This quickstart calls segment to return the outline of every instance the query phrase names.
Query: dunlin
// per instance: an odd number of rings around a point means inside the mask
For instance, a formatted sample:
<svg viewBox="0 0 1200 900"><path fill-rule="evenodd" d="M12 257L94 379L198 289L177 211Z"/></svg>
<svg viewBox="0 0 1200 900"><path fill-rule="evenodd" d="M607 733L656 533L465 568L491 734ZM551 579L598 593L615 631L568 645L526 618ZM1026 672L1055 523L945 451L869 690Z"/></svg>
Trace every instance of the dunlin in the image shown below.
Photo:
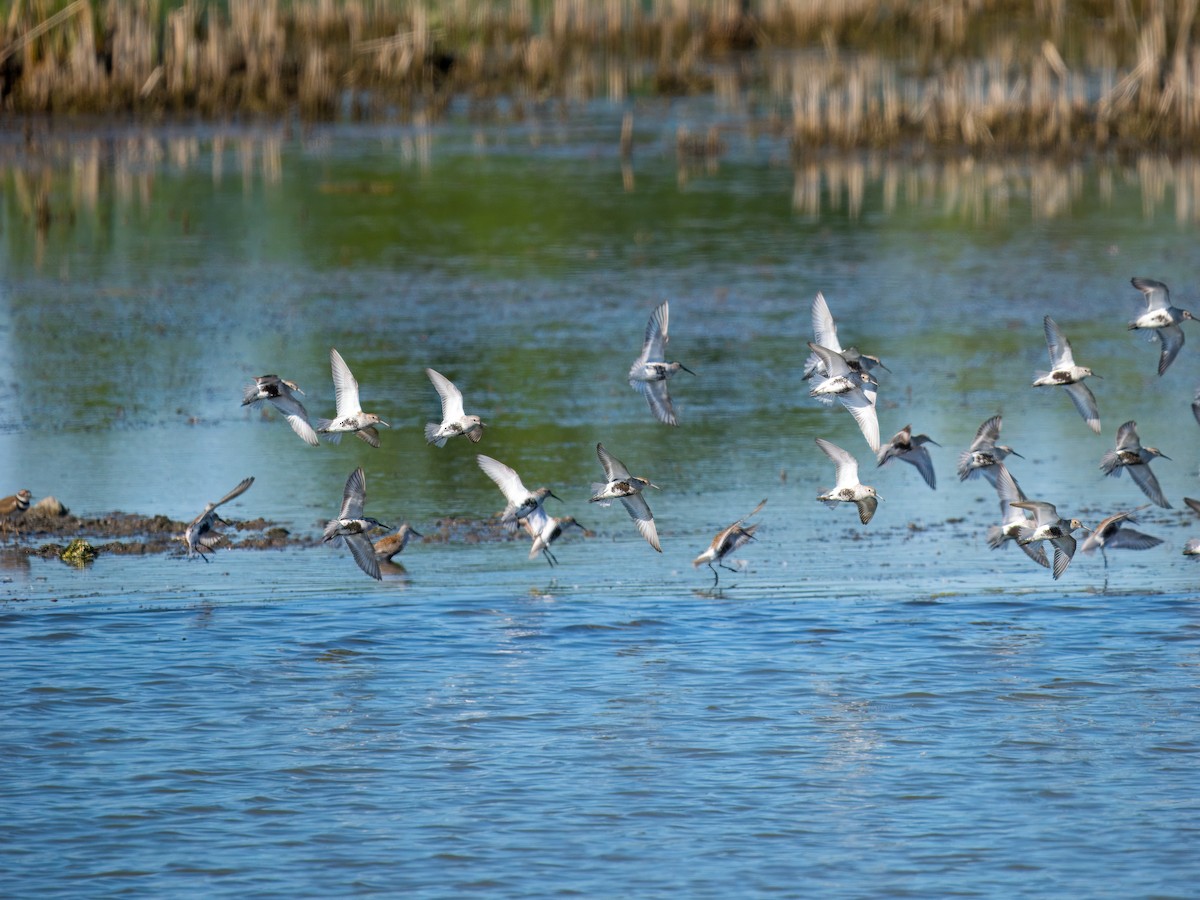
<svg viewBox="0 0 1200 900"><path fill-rule="evenodd" d="M878 420L875 406L877 382L869 373L852 369L841 354L809 341L809 349L821 359L828 376L815 384L810 390L810 396L829 404L835 397L854 417L864 437L874 453L879 453L880 445Z"/></svg>
<svg viewBox="0 0 1200 900"><path fill-rule="evenodd" d="M597 443L597 455L605 473L606 483L592 483L592 495L589 502L597 502L604 506L610 505L612 500L617 499L621 501L643 537L657 552L662 552L653 515L641 492L647 487L660 489L649 480L631 475L625 465L605 449L602 443Z"/></svg>
<svg viewBox="0 0 1200 900"><path fill-rule="evenodd" d="M931 458L924 444L940 445L925 434L912 435L910 423L896 434L879 452L877 466L882 466L892 459L899 459L915 466L931 489L936 489L936 479Z"/></svg>
<svg viewBox="0 0 1200 900"><path fill-rule="evenodd" d="M451 437L466 435L472 443L478 443L482 438L484 425L478 415L466 415L462 393L453 383L432 368L426 368L425 371L440 397L442 410L442 422L428 422L424 428L425 440L442 448Z"/></svg>
<svg viewBox="0 0 1200 900"><path fill-rule="evenodd" d="M183 536L188 558L193 558L198 555L208 561L203 551L208 550L213 551L224 538L222 534L214 529L217 524L228 524L216 514L217 508L243 494L254 483L254 477L248 477L242 481L219 501L207 504L204 510L188 526Z"/></svg>
<svg viewBox="0 0 1200 900"><path fill-rule="evenodd" d="M719 567L736 572L734 568L723 563L723 559L754 539L754 533L759 524L746 526L742 524L757 514L768 501L765 497L750 513L718 532L707 549L694 559L693 566L697 567L702 564L707 564L714 574L714 588L719 582L719 573L712 563L716 562Z"/></svg>
<svg viewBox="0 0 1200 900"><path fill-rule="evenodd" d="M295 433L310 445L317 446L320 441L310 423L306 409L295 397L294 393L305 394L294 382L279 378L276 374L255 377L255 381L245 388L243 406L257 403L265 400L273 404L286 418Z"/></svg>
<svg viewBox="0 0 1200 900"><path fill-rule="evenodd" d="M677 426L677 419L668 390L667 381L680 370L696 374L678 361L666 361L665 349L669 341L668 329L669 313L669 302L665 301L653 311L646 327L644 342L641 353L630 368L628 375L629 384L644 395L652 412L659 421L670 426Z"/></svg>
<svg viewBox="0 0 1200 900"><path fill-rule="evenodd" d="M1146 504L1133 510L1117 513L1104 518L1085 539L1079 548L1083 553L1090 554L1098 548L1101 552L1107 569L1106 549L1119 549L1142 550L1149 549L1162 543L1162 539L1126 527L1127 523L1136 522L1136 514L1150 506Z"/></svg>
<svg viewBox="0 0 1200 900"><path fill-rule="evenodd" d="M1000 503L1002 522L1000 526L989 526L987 534L987 543L994 550L1006 545L1009 540L1014 541L1029 557L1040 565L1049 568L1050 564L1043 547L1039 544L1020 544L1021 530L1030 524L1030 514L1024 509L1012 506L1014 502L1027 500L1025 495L1005 465L1001 462L992 467L996 478L996 488Z"/></svg>
<svg viewBox="0 0 1200 900"><path fill-rule="evenodd" d="M501 522L509 532L514 532L518 526L520 519L525 518L541 507L547 497L559 498L549 488L544 486L532 491L525 487L520 477L515 470L505 464L480 453L476 458L479 466L484 473L496 483L508 501L506 507L501 515Z"/></svg>
<svg viewBox="0 0 1200 900"><path fill-rule="evenodd" d="M561 537L565 530L570 527L576 527L588 534L587 529L571 516L559 517L551 517L539 506L532 510L529 515L521 519L521 523L532 539L532 543L528 559L533 560L540 554L545 556L546 560L552 567L558 564L557 557L550 551L550 546Z"/></svg>
<svg viewBox="0 0 1200 900"><path fill-rule="evenodd" d="M836 325L823 294L819 291L813 301L811 312L814 343L840 354L852 370L866 372L878 367L888 370L878 357L862 353L855 347L842 348L838 337ZM814 352L806 360L803 378L807 380L814 377L825 378L830 376L824 360Z"/></svg>
<svg viewBox="0 0 1200 900"><path fill-rule="evenodd" d="M382 421L377 414L362 412L359 396L359 385L345 362L337 350L331 348L330 354L332 375L335 389L337 411L335 420L319 419L317 432L327 434L331 442L339 444L342 434L353 433L376 449L381 445L376 425L390 427L387 422Z"/></svg>
<svg viewBox="0 0 1200 900"><path fill-rule="evenodd" d="M336 547L344 540L358 566L373 579L381 580L381 570L374 548L367 535L374 528L391 529L374 518L364 516L365 494L365 475L361 466L350 474L345 485L342 505L338 517L329 521L326 525L322 540Z"/></svg>
<svg viewBox="0 0 1200 900"><path fill-rule="evenodd" d="M1101 459L1100 468L1107 475L1119 476L1122 470L1127 470L1144 494L1154 503L1163 508L1171 508L1165 497L1155 476L1149 468L1150 461L1157 457L1171 459L1154 447L1142 447L1136 428L1136 422L1131 420L1120 426L1117 433L1115 450L1106 452Z"/></svg>
<svg viewBox="0 0 1200 900"><path fill-rule="evenodd" d="M1131 280L1132 285L1144 295L1146 310L1128 325L1129 330L1153 328L1161 345L1158 374L1162 376L1178 354L1184 343L1184 334L1180 326L1183 321L1195 319L1191 312L1171 305L1168 287L1163 282L1134 276Z"/></svg>
<svg viewBox="0 0 1200 900"><path fill-rule="evenodd" d="M860 484L857 461L850 453L822 438L817 438L816 443L826 455L835 465L835 487L817 496L816 500L824 502L830 508L836 507L839 503L852 502L856 504L860 520L865 525L872 519L877 507L879 498L874 488Z"/></svg>
<svg viewBox="0 0 1200 900"><path fill-rule="evenodd" d="M997 443L1002 425L1002 416L996 415L982 423L969 449L960 454L958 469L960 480L965 480L981 473L995 487L997 474L994 467L1006 457L1012 455L1024 458L1011 447Z"/></svg>
<svg viewBox="0 0 1200 900"><path fill-rule="evenodd" d="M1096 400L1091 390L1083 383L1083 379L1095 375L1090 368L1075 365L1071 345L1053 319L1047 315L1044 319L1044 329L1051 366L1050 372L1038 372L1032 386L1063 386L1080 414L1094 433L1100 433L1101 427Z"/></svg>
<svg viewBox="0 0 1200 900"><path fill-rule="evenodd" d="M396 532L386 536L374 542L373 549L377 560L381 563L390 563L396 555L400 554L413 537L419 538L424 536L407 523L403 523Z"/></svg>
<svg viewBox="0 0 1200 900"><path fill-rule="evenodd" d="M1027 546L1040 541L1048 541L1054 546L1054 552L1052 572L1055 580L1061 577L1070 563L1076 549L1077 543L1071 532L1086 527L1077 519L1065 519L1060 517L1054 505L1043 501L1026 501L1010 502L1011 506L1029 510L1034 514L1034 525L1022 526L1018 540L1020 545Z"/></svg>

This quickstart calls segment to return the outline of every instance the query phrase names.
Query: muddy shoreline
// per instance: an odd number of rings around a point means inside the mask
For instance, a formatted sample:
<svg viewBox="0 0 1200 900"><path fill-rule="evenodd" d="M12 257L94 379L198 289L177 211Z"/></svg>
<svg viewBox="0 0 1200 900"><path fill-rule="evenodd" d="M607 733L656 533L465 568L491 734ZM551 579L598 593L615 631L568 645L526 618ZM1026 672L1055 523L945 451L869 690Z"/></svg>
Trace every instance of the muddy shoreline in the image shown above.
<svg viewBox="0 0 1200 900"><path fill-rule="evenodd" d="M62 558L74 541L83 540L94 554L131 555L185 553L182 536L189 524L160 514L148 515L116 511L93 517L82 517L69 513L32 508L22 516L11 520L0 528L0 549L47 559ZM224 539L216 552L230 549L275 550L293 547L313 547L321 544L319 527L310 533L298 534L268 519L232 519L221 529ZM424 536L413 543L463 543L470 544L529 540L523 530L511 535L495 521L466 517L445 517L419 527ZM372 536L377 541L389 532L379 531Z"/></svg>

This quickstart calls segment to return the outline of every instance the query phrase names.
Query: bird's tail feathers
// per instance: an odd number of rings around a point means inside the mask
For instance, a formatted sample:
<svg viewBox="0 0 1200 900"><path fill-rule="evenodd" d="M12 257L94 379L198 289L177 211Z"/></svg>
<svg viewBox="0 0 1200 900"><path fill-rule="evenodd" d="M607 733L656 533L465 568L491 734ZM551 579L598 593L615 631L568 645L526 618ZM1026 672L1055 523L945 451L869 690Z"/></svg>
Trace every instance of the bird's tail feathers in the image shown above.
<svg viewBox="0 0 1200 900"><path fill-rule="evenodd" d="M1116 451L1108 451L1101 457L1100 468L1106 475L1114 475L1119 476L1123 467L1119 463L1119 457Z"/></svg>

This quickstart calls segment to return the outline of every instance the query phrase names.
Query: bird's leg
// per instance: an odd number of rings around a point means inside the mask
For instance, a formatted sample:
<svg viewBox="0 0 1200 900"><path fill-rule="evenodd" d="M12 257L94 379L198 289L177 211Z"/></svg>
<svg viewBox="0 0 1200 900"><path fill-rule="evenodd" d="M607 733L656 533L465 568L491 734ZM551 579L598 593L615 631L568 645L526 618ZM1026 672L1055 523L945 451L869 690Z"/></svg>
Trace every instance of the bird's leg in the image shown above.
<svg viewBox="0 0 1200 900"><path fill-rule="evenodd" d="M716 587L719 582L719 574L710 561L707 566L713 571L714 575L714 580L713 587Z"/></svg>

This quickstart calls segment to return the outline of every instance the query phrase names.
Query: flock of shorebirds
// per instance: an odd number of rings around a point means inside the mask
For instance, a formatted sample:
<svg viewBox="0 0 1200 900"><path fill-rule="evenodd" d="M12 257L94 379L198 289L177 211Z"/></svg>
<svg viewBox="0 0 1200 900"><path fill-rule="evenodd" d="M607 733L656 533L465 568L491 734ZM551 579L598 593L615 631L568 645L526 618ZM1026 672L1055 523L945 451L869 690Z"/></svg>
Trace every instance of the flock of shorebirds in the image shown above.
<svg viewBox="0 0 1200 900"><path fill-rule="evenodd" d="M1111 549L1149 549L1162 541L1128 527L1149 504L1109 516L1090 530L1078 519L1061 517L1053 503L1028 499L1003 461L1020 453L999 442L1002 420L998 414L984 421L957 463L960 481L981 475L997 490L1002 522L988 529L987 541L994 550L1014 541L1030 558L1061 578L1077 550L1075 531L1087 532L1082 551ZM810 397L829 405L838 401L851 413L881 467L896 458L914 466L932 490L937 478L926 445L937 443L907 426L882 445L875 403L879 383L872 371L886 368L879 358L840 343L834 318L822 293L812 303L813 339L802 377L811 382ZM258 377L244 391L243 405L272 403L304 442L317 446L321 435L334 444L350 433L377 449L380 445L378 427L389 424L361 407L358 383L339 351L331 348L330 357L336 400L336 416L312 423L297 394L304 394L296 384L272 374ZM357 565L372 578L381 579L381 563L388 563L419 533L406 524L374 543L369 533L392 528L365 514L366 478L360 466L348 476L339 513L325 525L323 540L335 546L345 543ZM553 567L558 562L550 546L572 526L585 530L572 516L553 517L542 507L547 498L559 499L547 486L529 490L513 467L479 453L478 466L497 485L507 501L499 522L512 533L523 527L532 541L528 558L544 557ZM669 304L663 301L652 313L646 327L641 352L628 371L629 384L643 395L655 419L673 427L678 421L667 385L679 371L696 373L665 355L669 337ZM605 507L619 500L642 536L656 551L662 552L655 520L643 491L659 486L634 474L599 442L595 448L605 479L592 484L591 501ZM1096 399L1084 380L1095 375L1090 368L1076 364L1070 342L1050 315L1043 322L1051 369L1037 374L1033 387L1062 387L1091 431L1102 431ZM1161 345L1157 374L1164 374L1185 342L1181 322L1194 318L1189 311L1173 306L1165 283L1134 277L1130 283L1144 295L1145 310L1127 327L1152 331ZM1099 467L1108 476L1126 471L1152 504L1170 508L1149 463L1163 453L1142 443L1133 420L1117 429L1115 448L1105 453ZM871 522L880 499L875 489L862 483L854 455L822 437L814 442L835 466L835 485L815 498L831 507L854 503L862 525ZM426 373L441 402L442 420L425 424L425 441L440 448L457 436L478 444L486 426L479 416L466 413L462 392L442 374L428 367ZM214 549L223 541L217 509L248 491L255 478L247 478L194 519L180 538L190 558ZM708 565L719 583L718 567L736 571L724 560L753 539L757 524L745 524L767 504L765 498L748 514L720 531L692 565ZM0 523L29 509L31 492L23 490L0 501ZM1200 539L1192 539L1183 548L1186 555L1200 555ZM1200 423L1200 391L1191 407ZM1200 501L1184 498L1187 505L1200 514Z"/></svg>

